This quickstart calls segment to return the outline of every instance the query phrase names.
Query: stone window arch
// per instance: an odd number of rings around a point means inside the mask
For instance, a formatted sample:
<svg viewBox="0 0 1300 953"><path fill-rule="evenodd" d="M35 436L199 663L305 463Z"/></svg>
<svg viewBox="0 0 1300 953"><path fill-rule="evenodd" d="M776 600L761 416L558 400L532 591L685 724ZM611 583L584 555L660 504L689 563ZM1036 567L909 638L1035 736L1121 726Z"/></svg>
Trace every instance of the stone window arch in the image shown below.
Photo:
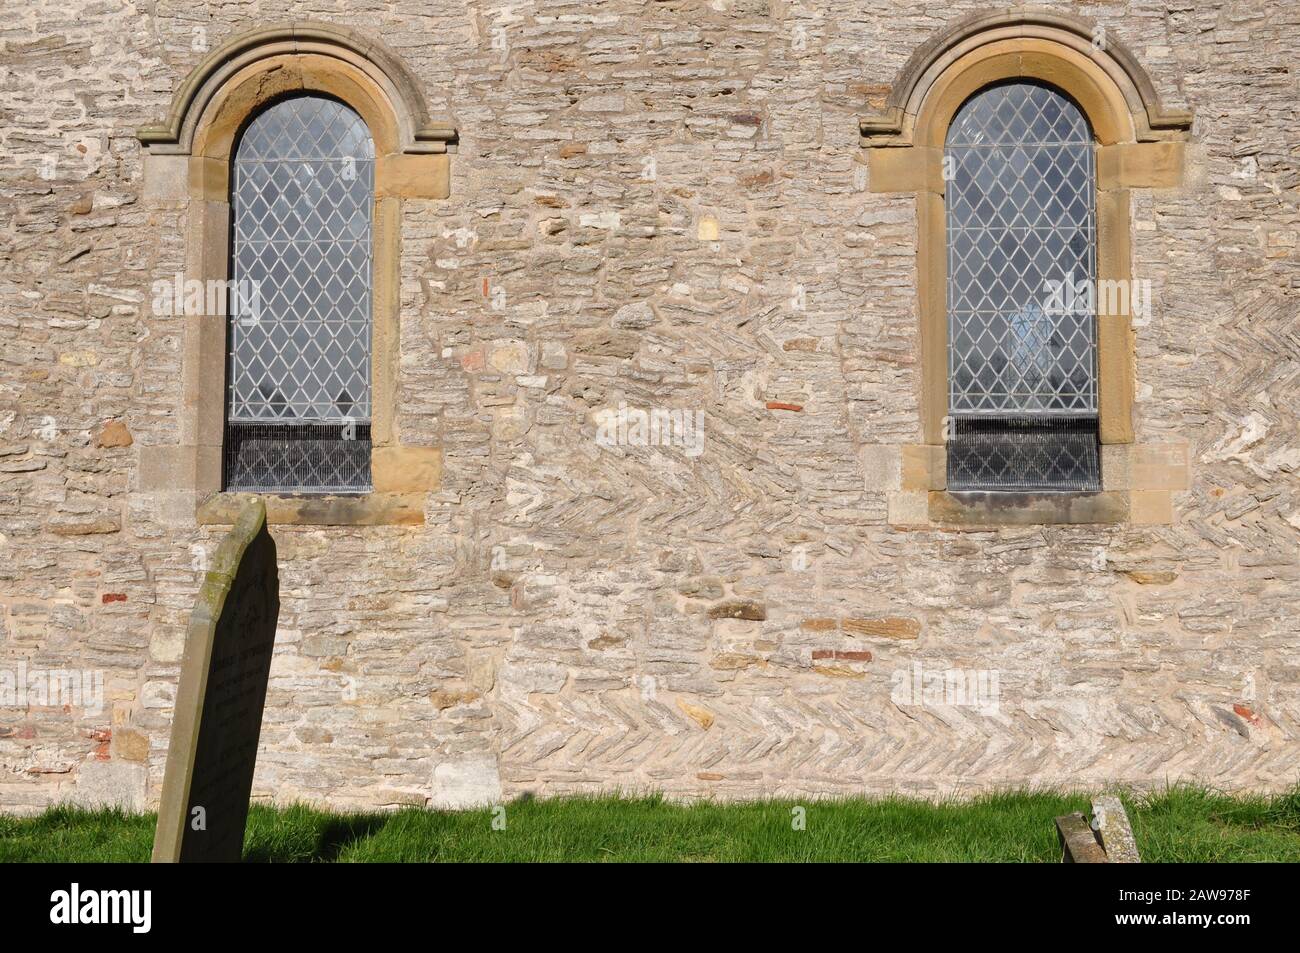
<svg viewBox="0 0 1300 953"><path fill-rule="evenodd" d="M1096 397L1102 480L1100 491L1066 493L990 493L950 491L947 485L950 406L945 150L949 129L962 107L983 90L1010 83L1033 84L1059 92L1078 107L1090 127L1095 149L1096 288L1132 288L1130 193L1135 188L1174 187L1181 185L1185 140L1191 125L1191 113L1164 108L1147 74L1117 38L1093 24L1063 15L1030 11L1014 11L975 16L959 22L917 50L899 74L882 112L859 122L872 193L908 192L916 196L920 443L901 447L900 479L890 498L890 522L901 526L988 525L1016 523L1169 522L1172 518L1170 492L1186 486L1186 460L1168 447L1134 447L1134 331L1128 294L1096 319Z"/></svg>
<svg viewBox="0 0 1300 953"><path fill-rule="evenodd" d="M423 523L424 495L440 485L441 453L436 447L403 446L396 431L401 210L404 199L444 199L449 195L450 155L457 136L451 124L432 122L418 84L395 55L352 30L325 24L297 23L239 35L211 52L178 87L166 119L136 132L144 147L144 198L152 207L178 210L184 222L184 281L218 286L231 280L231 175L239 138L252 119L277 103L301 96L337 103L361 119L373 145L373 178L370 379L371 492L353 495L264 493L269 521L326 524ZM193 490L198 522L232 523L246 495L223 491L223 450L226 442L227 348L225 317L187 311L174 316L185 323L177 444L142 448L140 482L142 490Z"/></svg>

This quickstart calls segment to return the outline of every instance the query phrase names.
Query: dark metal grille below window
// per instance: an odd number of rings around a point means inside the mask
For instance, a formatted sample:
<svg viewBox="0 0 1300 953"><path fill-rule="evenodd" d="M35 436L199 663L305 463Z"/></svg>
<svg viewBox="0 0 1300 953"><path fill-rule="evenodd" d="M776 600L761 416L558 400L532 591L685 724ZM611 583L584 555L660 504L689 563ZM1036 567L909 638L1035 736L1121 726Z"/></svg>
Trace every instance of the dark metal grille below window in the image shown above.
<svg viewBox="0 0 1300 953"><path fill-rule="evenodd" d="M953 491L990 490L1034 492L1051 491L1100 491L1100 455L1097 418L1085 416L1032 415L955 417L951 419L948 446L948 490Z"/></svg>
<svg viewBox="0 0 1300 953"><path fill-rule="evenodd" d="M290 493L319 492L362 492L370 486L371 425L309 424L232 424L227 425L224 458L227 486L232 489L253 488L259 491Z"/></svg>

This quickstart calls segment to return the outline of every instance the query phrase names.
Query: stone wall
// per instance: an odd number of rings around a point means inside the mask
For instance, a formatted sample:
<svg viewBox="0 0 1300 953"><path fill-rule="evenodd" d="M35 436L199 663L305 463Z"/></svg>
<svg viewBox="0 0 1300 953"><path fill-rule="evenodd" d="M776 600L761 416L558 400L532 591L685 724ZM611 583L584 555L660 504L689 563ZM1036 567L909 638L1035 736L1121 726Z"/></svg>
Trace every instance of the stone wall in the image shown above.
<svg viewBox="0 0 1300 953"><path fill-rule="evenodd" d="M397 432L404 444L442 448L441 488L427 496L422 526L277 526L283 603L254 795L353 806L473 803L522 793L654 788L679 796L961 791L1015 784L1155 784L1192 778L1227 787L1294 784L1300 750L1297 378L1300 6L1267 2L1050 4L1099 22L1131 48L1167 104L1195 110L1183 187L1132 191L1133 274L1155 285L1156 314L1136 335L1136 440L1176 447L1191 466L1168 525L1023 526L961 533L891 527L887 505L901 478L901 446L919 443L915 214L910 196L870 192L857 121L881 106L907 57L941 28L988 6L961 0L930 6L865 0L603 2L18 0L0 30L0 674L73 671L102 702L35 696L0 710L0 808L31 811L60 800L156 804L185 629L205 560L225 529L195 523L196 494L141 478L142 451L177 444L184 341L180 322L151 312L150 285L184 270L186 207L148 201L136 128L159 120L204 50L263 24L307 18L350 26L387 44L422 82L431 112L460 129L449 198L403 201ZM606 446L596 439L603 413L627 407L704 412L704 446ZM912 696L951 669L973 677L996 705Z"/></svg>

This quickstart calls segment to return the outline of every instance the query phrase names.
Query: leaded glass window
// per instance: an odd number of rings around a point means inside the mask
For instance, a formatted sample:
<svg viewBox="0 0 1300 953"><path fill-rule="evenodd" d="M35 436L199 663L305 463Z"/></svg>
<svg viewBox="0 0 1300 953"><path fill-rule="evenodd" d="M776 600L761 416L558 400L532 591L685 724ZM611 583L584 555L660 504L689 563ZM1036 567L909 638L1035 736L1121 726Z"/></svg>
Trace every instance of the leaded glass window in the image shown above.
<svg viewBox="0 0 1300 953"><path fill-rule="evenodd" d="M227 489L287 492L356 492L370 489L372 234L374 146L366 125L354 111L334 100L311 95L279 100L256 116L243 132L234 155L231 183L232 228L231 275L237 293L229 317L224 481Z"/></svg>
<svg viewBox="0 0 1300 953"><path fill-rule="evenodd" d="M1095 155L1090 125L1074 102L1049 87L1029 82L1011 82L988 87L966 100L950 125L945 146L949 389L948 487L952 490L1094 490L1100 488L1095 315L1092 296L1096 267Z"/></svg>

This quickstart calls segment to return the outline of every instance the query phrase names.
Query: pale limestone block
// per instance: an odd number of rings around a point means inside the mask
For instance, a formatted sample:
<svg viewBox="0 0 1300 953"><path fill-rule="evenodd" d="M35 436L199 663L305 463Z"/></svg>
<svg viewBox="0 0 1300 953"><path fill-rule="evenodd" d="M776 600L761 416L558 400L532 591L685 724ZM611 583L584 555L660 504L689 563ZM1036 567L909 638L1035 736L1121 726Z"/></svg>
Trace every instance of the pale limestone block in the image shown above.
<svg viewBox="0 0 1300 953"><path fill-rule="evenodd" d="M489 806L499 804L502 799L502 788L497 756L491 753L462 754L439 763L434 767L429 806L436 809L448 809L455 810Z"/></svg>

